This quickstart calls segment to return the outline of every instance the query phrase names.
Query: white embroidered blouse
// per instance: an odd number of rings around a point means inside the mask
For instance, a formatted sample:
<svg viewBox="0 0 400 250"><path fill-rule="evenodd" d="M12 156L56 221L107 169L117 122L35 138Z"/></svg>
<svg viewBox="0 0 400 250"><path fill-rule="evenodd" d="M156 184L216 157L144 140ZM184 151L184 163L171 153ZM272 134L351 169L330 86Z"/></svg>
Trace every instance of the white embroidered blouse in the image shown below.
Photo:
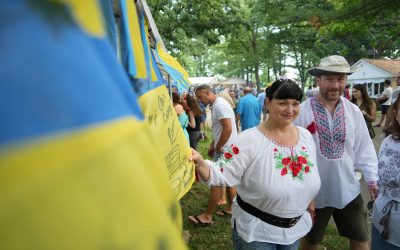
<svg viewBox="0 0 400 250"><path fill-rule="evenodd" d="M380 220L384 214L382 211L387 203L392 200L397 201L397 210L393 207L390 213L390 218L388 226L389 228L389 237L387 241L399 247L400 247L400 142L393 139L391 135L382 142L379 154L379 160L378 171L380 179L378 182L379 190L379 195L375 201L373 213L372 222L379 232L382 232L383 228L379 223Z"/></svg>
<svg viewBox="0 0 400 250"><path fill-rule="evenodd" d="M210 167L210 176L209 185L216 186L224 184L228 186L236 186L238 193L243 200L262 211L273 215L285 218L291 218L302 216L295 226L288 228L282 228L268 224L242 210L235 200L233 207L232 228L235 222L237 231L242 239L248 242L255 241L268 242L278 244L291 244L308 233L312 226L311 215L305 211L320 189L320 181L316 163L315 146L311 134L305 129L298 126L299 138L297 144L292 147L279 145L262 133L257 126L242 132L234 141L234 144L229 148L217 163Z"/></svg>

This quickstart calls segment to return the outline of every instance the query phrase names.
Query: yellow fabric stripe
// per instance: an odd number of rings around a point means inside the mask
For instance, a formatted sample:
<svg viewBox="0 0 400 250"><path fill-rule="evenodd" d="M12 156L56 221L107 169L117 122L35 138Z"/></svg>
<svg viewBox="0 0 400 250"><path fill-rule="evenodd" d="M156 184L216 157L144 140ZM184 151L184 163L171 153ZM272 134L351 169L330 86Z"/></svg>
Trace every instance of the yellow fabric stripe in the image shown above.
<svg viewBox="0 0 400 250"><path fill-rule="evenodd" d="M181 219L180 208L170 187L167 171L162 160L163 154L155 150L149 139L145 123L130 117L83 129L79 131L33 142L22 146L0 151L0 240L2 248L7 249L170 249L186 249L181 236Z"/></svg>
<svg viewBox="0 0 400 250"><path fill-rule="evenodd" d="M72 12L76 22L81 26L84 31L95 37L104 38L106 33L104 26L104 21L102 17L102 12L99 5L97 0L53 0L51 1L67 4L70 8Z"/></svg>
<svg viewBox="0 0 400 250"><path fill-rule="evenodd" d="M127 9L128 13L129 27L129 35L132 43L131 45L134 51L133 55L135 61L137 72L135 77L144 79L147 77L145 57L144 48L141 37L141 34L139 20L137 12L136 7L133 0L121 0L126 2Z"/></svg>
<svg viewBox="0 0 400 250"><path fill-rule="evenodd" d="M159 146L160 158L164 160L167 166L168 171L171 184L175 192L176 196L180 199L185 193L189 191L195 178L194 173L194 164L188 160L191 154L191 150L181 127L175 111L173 107L166 87L163 85L143 95L138 99L148 125L151 137L156 141Z"/></svg>

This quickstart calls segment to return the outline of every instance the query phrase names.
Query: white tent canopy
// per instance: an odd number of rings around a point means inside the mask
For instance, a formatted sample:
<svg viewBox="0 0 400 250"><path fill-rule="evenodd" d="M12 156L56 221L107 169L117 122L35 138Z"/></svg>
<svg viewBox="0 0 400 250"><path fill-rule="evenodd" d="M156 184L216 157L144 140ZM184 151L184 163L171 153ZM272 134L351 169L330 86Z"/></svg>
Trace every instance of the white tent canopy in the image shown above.
<svg viewBox="0 0 400 250"><path fill-rule="evenodd" d="M204 84L209 85L213 85L219 82L219 79L216 77L189 77L189 79L192 85L202 85Z"/></svg>

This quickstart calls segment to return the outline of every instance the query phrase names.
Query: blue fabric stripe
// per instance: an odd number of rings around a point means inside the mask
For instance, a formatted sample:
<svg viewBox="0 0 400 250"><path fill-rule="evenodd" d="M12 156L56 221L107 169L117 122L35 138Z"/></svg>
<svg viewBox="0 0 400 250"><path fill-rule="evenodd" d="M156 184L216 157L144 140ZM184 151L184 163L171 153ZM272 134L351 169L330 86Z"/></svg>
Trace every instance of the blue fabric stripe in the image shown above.
<svg viewBox="0 0 400 250"><path fill-rule="evenodd" d="M145 25L145 20L144 13L142 13L140 17L140 23L141 37L144 49L144 53L146 66L147 79L150 81L151 81L151 77L150 66L151 68L150 61L150 57L149 53L150 47L148 43L147 44Z"/></svg>
<svg viewBox="0 0 400 250"><path fill-rule="evenodd" d="M136 100L136 96L123 69L118 63L112 48L106 40L98 40L87 36L68 17L65 9L55 15L51 12L43 12L39 5L34 9L25 2L18 1L11 3L6 1L0 3L0 18L2 22L0 29L1 42L0 47L1 62L0 73L0 144L69 129L73 129L90 124L102 122L128 115L133 115L142 120L143 116Z"/></svg>
<svg viewBox="0 0 400 250"><path fill-rule="evenodd" d="M116 54L117 50L117 45L116 38L117 40L116 33L116 26L114 17L112 4L112 0L99 0L102 10L108 38Z"/></svg>
<svg viewBox="0 0 400 250"><path fill-rule="evenodd" d="M150 53L152 57L152 61L154 69L158 79L156 82L151 82L150 83L151 79L145 79L147 80L141 79L132 79L131 81L135 91L136 92L138 96L143 96L141 95L145 94L153 89L157 88L162 85L167 83L166 82L163 78L160 70L158 67L153 53Z"/></svg>
<svg viewBox="0 0 400 250"><path fill-rule="evenodd" d="M131 39L132 39L129 34L129 28L128 26L129 22L128 15L128 11L127 7L126 0L122 0L121 2L120 0L120 5L122 17L121 21L123 29L123 30L120 31L123 32L123 36L121 38L125 39L125 41L126 51L125 51L127 58L127 69L130 75L132 76L136 76L137 74L136 64L135 59L134 61L135 55L134 50L132 46L133 42Z"/></svg>

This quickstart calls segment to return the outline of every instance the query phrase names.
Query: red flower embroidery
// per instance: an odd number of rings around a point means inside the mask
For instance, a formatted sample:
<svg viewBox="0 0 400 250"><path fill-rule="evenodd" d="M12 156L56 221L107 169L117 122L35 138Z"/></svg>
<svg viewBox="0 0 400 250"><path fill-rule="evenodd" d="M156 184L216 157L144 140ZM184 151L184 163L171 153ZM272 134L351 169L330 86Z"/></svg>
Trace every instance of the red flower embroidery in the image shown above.
<svg viewBox="0 0 400 250"><path fill-rule="evenodd" d="M292 174L295 178L298 175L302 168L302 164L301 164L298 162L291 162L290 165L290 169L292 172Z"/></svg>
<svg viewBox="0 0 400 250"><path fill-rule="evenodd" d="M276 169L279 169L281 176L289 175L293 177L293 179L303 180L305 173L309 173L312 167L314 166L312 162L309 158L309 156L306 151L306 147L303 146L300 154L294 155L292 151L292 156L285 157L285 155L276 148L273 149L274 153L274 158L276 161Z"/></svg>
<svg viewBox="0 0 400 250"><path fill-rule="evenodd" d="M298 158L297 159L300 164L307 164L307 159L306 158L302 156L298 156Z"/></svg>
<svg viewBox="0 0 400 250"><path fill-rule="evenodd" d="M315 134L317 130L317 128L315 122L313 121L312 123L308 125L306 129L310 131L309 132L312 134Z"/></svg>
<svg viewBox="0 0 400 250"><path fill-rule="evenodd" d="M224 152L224 156L227 160L228 159L232 158L233 155L232 154L228 152Z"/></svg>
<svg viewBox="0 0 400 250"><path fill-rule="evenodd" d="M232 150L234 154L238 154L239 152L239 151L238 147L234 146L233 145Z"/></svg>
<svg viewBox="0 0 400 250"><path fill-rule="evenodd" d="M223 173L223 167L220 168L221 173Z"/></svg>
<svg viewBox="0 0 400 250"><path fill-rule="evenodd" d="M285 166L287 166L291 161L290 157L287 157L282 159L282 164Z"/></svg>

